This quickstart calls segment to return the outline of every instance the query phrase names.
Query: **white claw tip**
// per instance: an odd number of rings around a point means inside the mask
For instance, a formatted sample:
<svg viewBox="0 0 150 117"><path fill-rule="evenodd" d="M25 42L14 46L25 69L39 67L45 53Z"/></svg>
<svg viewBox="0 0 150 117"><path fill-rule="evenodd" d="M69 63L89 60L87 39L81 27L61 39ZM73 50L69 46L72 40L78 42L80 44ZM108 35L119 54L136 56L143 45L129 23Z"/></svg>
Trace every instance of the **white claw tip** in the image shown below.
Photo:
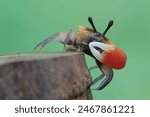
<svg viewBox="0 0 150 117"><path fill-rule="evenodd" d="M96 48L99 48L105 51L107 51L107 49L111 47L112 46L104 43L101 43L101 42L91 42L91 43L89 43L89 48L90 48L90 50L95 58L98 60L102 62L102 58L103 58L102 53L96 49ZM97 47L95 48L95 47Z"/></svg>

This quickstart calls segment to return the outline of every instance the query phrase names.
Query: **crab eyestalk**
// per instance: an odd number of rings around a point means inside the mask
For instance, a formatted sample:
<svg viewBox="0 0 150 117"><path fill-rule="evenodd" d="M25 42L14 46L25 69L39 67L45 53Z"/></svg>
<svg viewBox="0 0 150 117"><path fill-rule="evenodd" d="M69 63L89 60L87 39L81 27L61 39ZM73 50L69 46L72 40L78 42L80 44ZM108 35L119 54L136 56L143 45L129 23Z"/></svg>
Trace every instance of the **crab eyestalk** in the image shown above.
<svg viewBox="0 0 150 117"><path fill-rule="evenodd" d="M105 37L105 35L110 28L113 24L113 20L110 20L107 27L103 33L102 33Z"/></svg>
<svg viewBox="0 0 150 117"><path fill-rule="evenodd" d="M106 44L99 42L91 42L89 45L89 47L93 55L96 59L104 64L110 68L117 69L121 69L125 67L127 58L126 55L123 50L119 48L114 45ZM104 51L99 52L101 51L98 51L98 49L102 49Z"/></svg>
<svg viewBox="0 0 150 117"><path fill-rule="evenodd" d="M97 32L97 31L94 24L92 17L88 17L88 20L92 27L95 32Z"/></svg>

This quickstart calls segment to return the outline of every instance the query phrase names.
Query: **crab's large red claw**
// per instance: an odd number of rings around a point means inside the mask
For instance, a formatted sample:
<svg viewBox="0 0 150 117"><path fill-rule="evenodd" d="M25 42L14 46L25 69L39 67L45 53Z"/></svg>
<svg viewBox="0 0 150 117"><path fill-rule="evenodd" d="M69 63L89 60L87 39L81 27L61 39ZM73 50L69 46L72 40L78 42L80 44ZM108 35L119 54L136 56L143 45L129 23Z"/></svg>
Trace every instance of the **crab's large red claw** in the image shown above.
<svg viewBox="0 0 150 117"><path fill-rule="evenodd" d="M125 52L121 49L113 45L109 44L107 44L99 42L91 42L89 45L89 47L94 57L101 62L111 68L116 69L121 69L125 67L127 58Z"/></svg>

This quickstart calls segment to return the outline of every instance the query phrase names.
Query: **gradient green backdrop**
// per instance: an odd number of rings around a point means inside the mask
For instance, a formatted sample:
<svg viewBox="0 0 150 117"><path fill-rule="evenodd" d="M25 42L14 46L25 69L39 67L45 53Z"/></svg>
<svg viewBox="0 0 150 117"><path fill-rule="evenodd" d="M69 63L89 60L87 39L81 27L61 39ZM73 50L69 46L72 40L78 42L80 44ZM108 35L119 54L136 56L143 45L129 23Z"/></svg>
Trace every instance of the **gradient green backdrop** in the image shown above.
<svg viewBox="0 0 150 117"><path fill-rule="evenodd" d="M149 67L150 59L150 1L148 0L0 0L0 54L20 53L27 52L32 52L35 45L43 39L51 35L56 32L64 31L68 31L70 28L74 28L75 32L77 30L79 25L90 26L87 20L87 16L92 16L95 22L97 28L101 33L105 28L109 20L112 19L114 20L114 25L111 29L106 36L119 46L124 49L127 54L128 59L127 64L125 69L121 70L115 70L114 78L110 84L102 91L93 91L94 99L150 99L150 75L149 77L150 69ZM62 51L63 47L62 45L56 42L54 42L47 46L41 51ZM88 66L91 66L94 62L91 58L86 56ZM101 73L97 70L92 72L93 77L97 76Z"/></svg>

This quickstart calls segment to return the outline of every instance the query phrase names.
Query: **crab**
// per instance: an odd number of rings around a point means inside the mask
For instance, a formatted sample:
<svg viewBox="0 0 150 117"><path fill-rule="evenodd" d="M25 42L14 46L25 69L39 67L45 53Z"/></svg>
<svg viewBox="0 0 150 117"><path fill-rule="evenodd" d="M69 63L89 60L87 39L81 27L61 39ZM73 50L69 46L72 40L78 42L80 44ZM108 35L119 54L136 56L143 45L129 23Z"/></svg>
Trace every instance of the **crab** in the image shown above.
<svg viewBox="0 0 150 117"><path fill-rule="evenodd" d="M88 20L92 27L92 29L85 26L79 26L79 28L77 32L75 32L71 29L67 32L61 32L54 34L51 36L45 39L34 47L36 48L33 49L42 48L48 44L53 40L56 40L64 44L65 49L66 49L66 45L69 45L78 50L94 58L96 63L96 66L91 67L90 70L92 70L96 68L99 68L102 73L101 75L96 78L92 81L92 85L96 83L100 80L102 80L102 81L96 89L97 90L101 90L103 89L109 84L113 77L113 69L121 69L125 67L127 59L125 52L114 44L106 37L105 36L107 32L113 24L113 20L110 20L108 24L108 25L103 33L98 32L94 24L92 17L88 17Z"/></svg>

